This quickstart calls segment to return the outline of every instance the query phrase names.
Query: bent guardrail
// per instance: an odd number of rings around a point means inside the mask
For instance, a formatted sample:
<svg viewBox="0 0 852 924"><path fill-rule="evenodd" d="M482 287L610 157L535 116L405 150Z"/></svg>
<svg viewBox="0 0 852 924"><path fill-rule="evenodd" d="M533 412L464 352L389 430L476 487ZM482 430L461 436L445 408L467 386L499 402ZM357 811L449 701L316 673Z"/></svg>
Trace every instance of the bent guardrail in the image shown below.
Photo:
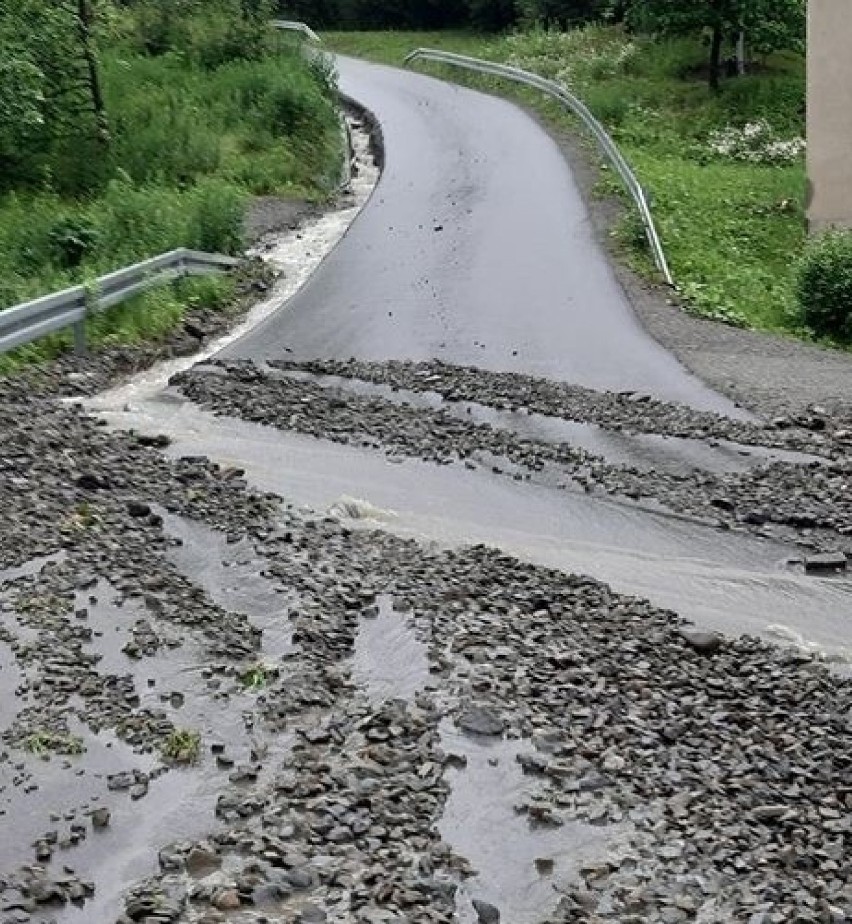
<svg viewBox="0 0 852 924"><path fill-rule="evenodd" d="M675 285L653 217L647 197L636 176L616 144L586 105L560 84L519 68L458 54L420 47L407 56L405 60L406 66L420 59L462 68L507 79L540 90L568 107L589 129L616 170L634 201L644 227L656 266L669 286Z"/></svg>
<svg viewBox="0 0 852 924"><path fill-rule="evenodd" d="M222 255L179 249L103 276L90 285L80 285L0 311L0 355L16 348L33 342L49 334L70 328L74 328L74 344L76 353L86 353L85 320L91 313L108 309L152 287L187 276L226 272L240 264L238 259Z"/></svg>

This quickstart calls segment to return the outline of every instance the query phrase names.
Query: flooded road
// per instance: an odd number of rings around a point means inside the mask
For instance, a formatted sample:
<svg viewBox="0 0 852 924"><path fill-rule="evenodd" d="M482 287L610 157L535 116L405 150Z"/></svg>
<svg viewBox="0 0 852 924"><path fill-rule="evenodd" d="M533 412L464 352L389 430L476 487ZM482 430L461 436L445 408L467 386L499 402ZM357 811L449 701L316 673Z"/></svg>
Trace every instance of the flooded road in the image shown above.
<svg viewBox="0 0 852 924"><path fill-rule="evenodd" d="M420 77L343 61L344 83L362 91L388 121L388 170L374 195L375 165L358 174L346 212L326 216L307 232L267 241L260 251L284 276L241 327L198 356L162 365L84 404L88 418L62 406L45 440L20 453L25 468L57 455L36 509L23 507L24 521L61 523L61 552L0 573L0 697L6 703L0 761L0 824L15 835L0 842L0 909L18 924L97 922L336 924L539 924L547 920L707 921L806 920L797 909L819 907L820 920L844 920L851 903L842 839L847 835L852 587L844 554L847 468L840 440L777 435L760 446L761 423L691 377L638 327L589 231L574 184L546 137L513 107ZM252 360L285 357L443 357L479 368L442 368L475 386L464 401L341 378L275 371ZM542 374L587 391L581 424L557 400L541 414L499 400L502 383L479 378L482 369ZM206 361L203 374L231 379L232 392L190 394L183 370ZM803 558L834 541L821 574L810 573ZM532 216L544 245L516 246ZM657 477L672 489L664 499L640 488ZM426 157L430 174L414 185L410 165ZM765 508L786 502L793 513L774 521ZM700 490L708 485L714 506L701 517ZM365 212L326 261L322 259L363 208ZM436 135L450 131L460 150L448 151ZM476 158L509 138L492 163ZM217 365L217 350L249 361ZM574 260L568 287L562 269L566 250ZM529 188L530 162L547 168ZM501 219L521 207L520 228Z"/></svg>
<svg viewBox="0 0 852 924"><path fill-rule="evenodd" d="M515 482L481 471L468 471L460 466L436 466L409 459L392 464L378 453L304 437L255 424L214 416L169 393L134 401L132 389L101 398L92 406L116 427L170 436L172 456L205 454L225 465L242 467L253 486L320 513L334 508L353 515L354 522L438 543L495 545L525 560L564 571L593 575L621 592L646 598L705 627L730 633L749 633L804 647L812 645L831 659L845 664L852 651L852 629L848 616L852 602L852 582L845 578L818 578L787 562L799 554L793 548L743 534L723 534L711 528L662 514L650 513L626 502Z"/></svg>

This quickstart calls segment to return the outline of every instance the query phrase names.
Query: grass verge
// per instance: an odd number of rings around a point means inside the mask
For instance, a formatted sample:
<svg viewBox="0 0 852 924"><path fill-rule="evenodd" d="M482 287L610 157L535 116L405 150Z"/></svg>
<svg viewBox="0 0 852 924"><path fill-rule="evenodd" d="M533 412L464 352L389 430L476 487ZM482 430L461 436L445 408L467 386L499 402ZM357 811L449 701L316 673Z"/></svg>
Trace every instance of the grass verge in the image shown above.
<svg viewBox="0 0 852 924"><path fill-rule="evenodd" d="M794 56L776 56L756 64L751 75L726 81L718 94L711 93L700 70L707 53L699 41L658 41L627 35L614 27L591 27L568 33L537 31L493 38L454 33L330 33L325 37L334 50L397 65L415 47L430 46L510 63L564 83L583 98L616 139L648 192L672 269L689 311L736 325L803 334L796 306L796 269L806 240L803 207L805 184L803 150L805 85L803 60ZM574 119L536 93L505 83L456 70L422 65L438 75L514 98L532 107L559 131L577 131ZM639 222L628 208L615 234L616 244L632 267L649 278L656 278ZM622 195L618 182L605 170L599 193Z"/></svg>
<svg viewBox="0 0 852 924"><path fill-rule="evenodd" d="M84 137L33 145L32 156L18 158L0 178L0 309L78 284L87 284L104 273L178 247L236 254L243 250L245 212L253 196L261 195L322 202L335 194L342 154L334 75L323 64L306 59L293 37L272 37L263 55L210 60L176 49L154 55L139 48L130 11L105 39L100 60L110 126L109 147L87 142ZM226 279L198 280L147 294L122 307L96 316L90 325L93 344L133 343L164 337L179 324L186 310L200 303L214 311L230 303L233 285ZM67 347L69 336L50 337L0 360L3 369L53 356Z"/></svg>

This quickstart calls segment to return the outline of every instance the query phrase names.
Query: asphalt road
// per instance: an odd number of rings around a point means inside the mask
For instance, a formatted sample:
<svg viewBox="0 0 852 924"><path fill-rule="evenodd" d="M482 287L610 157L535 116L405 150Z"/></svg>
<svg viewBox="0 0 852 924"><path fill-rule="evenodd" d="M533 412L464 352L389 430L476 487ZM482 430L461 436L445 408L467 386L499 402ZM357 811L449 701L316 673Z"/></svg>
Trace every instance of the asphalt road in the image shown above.
<svg viewBox="0 0 852 924"><path fill-rule="evenodd" d="M287 306L226 351L227 355L259 359L286 356L292 358L439 359L504 371L521 371L601 389L636 390L699 407L734 413L733 405L703 385L643 330L596 239L576 181L556 144L527 114L508 102L418 74L347 59L338 59L342 90L372 110L382 124L386 146L386 169L372 198L340 244Z"/></svg>

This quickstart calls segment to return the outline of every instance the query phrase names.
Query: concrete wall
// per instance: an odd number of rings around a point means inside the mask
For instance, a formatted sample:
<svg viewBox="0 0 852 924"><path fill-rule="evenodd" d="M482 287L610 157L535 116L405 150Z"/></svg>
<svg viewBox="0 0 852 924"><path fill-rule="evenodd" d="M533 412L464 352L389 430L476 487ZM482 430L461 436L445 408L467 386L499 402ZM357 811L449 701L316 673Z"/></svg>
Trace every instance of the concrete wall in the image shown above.
<svg viewBox="0 0 852 924"><path fill-rule="evenodd" d="M808 105L808 217L811 230L816 231L831 225L852 227L852 0L809 0Z"/></svg>

